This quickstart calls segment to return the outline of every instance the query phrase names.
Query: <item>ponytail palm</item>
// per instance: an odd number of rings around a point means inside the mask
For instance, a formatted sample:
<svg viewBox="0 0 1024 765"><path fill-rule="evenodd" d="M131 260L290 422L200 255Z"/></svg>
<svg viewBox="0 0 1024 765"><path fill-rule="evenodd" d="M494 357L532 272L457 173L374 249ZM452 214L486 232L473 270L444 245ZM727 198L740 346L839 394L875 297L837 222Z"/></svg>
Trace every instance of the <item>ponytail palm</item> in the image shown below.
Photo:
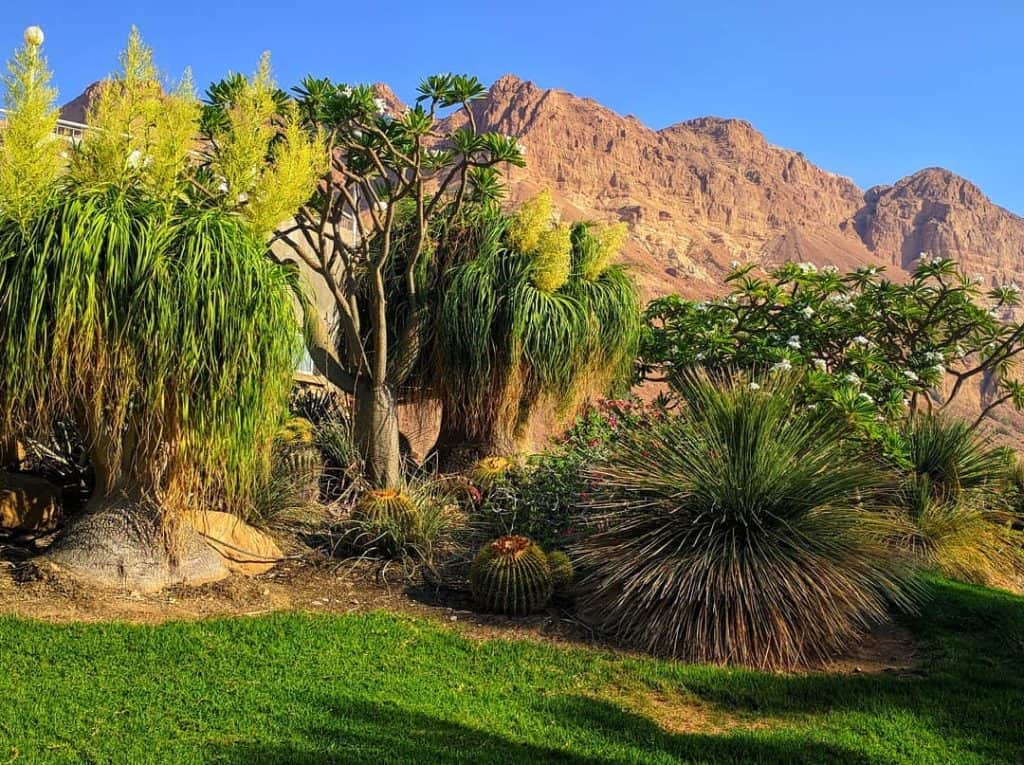
<svg viewBox="0 0 1024 765"><path fill-rule="evenodd" d="M56 420L72 420L85 438L97 477L97 497L177 496L183 500L213 499L233 508L243 508L255 483L267 470L270 446L289 390L298 329L284 272L265 258L265 247L242 221L226 213L183 205L175 210L133 192L108 188L72 188L53 198L27 226L0 218L0 435L44 437Z"/></svg>
<svg viewBox="0 0 1024 765"><path fill-rule="evenodd" d="M638 341L640 308L635 286L623 268L595 262L594 252L602 248L602 232L580 223L568 231L550 225L550 202L543 197L526 203L517 215L507 217L494 211L477 221L473 237L459 237L460 245L469 249L470 257L448 271L442 283L435 360L439 393L444 411L441 452L467 442L482 452L510 452L538 404L545 398L564 410L571 407L587 388L605 387L628 376ZM537 207L547 208L547 215L538 214ZM560 253L563 236L567 249Z"/></svg>

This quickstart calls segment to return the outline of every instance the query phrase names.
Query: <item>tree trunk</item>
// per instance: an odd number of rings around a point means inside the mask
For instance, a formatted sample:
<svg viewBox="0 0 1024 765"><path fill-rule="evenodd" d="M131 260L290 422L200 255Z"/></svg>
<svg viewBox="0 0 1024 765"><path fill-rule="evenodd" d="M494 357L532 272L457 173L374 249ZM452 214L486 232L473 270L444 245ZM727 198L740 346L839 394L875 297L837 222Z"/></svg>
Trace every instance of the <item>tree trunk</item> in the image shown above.
<svg viewBox="0 0 1024 765"><path fill-rule="evenodd" d="M355 435L356 443L364 460L369 479L381 488L398 488L401 478L401 461L398 413L395 395L389 386L384 385L376 386L366 385L358 387L355 397Z"/></svg>

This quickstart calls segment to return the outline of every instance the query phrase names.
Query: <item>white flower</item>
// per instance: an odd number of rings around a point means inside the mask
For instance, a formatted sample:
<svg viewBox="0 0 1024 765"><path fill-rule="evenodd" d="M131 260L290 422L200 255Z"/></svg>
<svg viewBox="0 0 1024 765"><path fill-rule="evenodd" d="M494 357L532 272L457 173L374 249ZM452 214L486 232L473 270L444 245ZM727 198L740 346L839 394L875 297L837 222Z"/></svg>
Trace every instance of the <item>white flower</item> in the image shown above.
<svg viewBox="0 0 1024 765"><path fill-rule="evenodd" d="M224 193L228 192L228 185L226 181L221 181L217 188L219 192Z"/></svg>
<svg viewBox="0 0 1024 765"><path fill-rule="evenodd" d="M858 397L870 403L872 403L874 400L869 394L865 392L861 392Z"/></svg>
<svg viewBox="0 0 1024 765"><path fill-rule="evenodd" d="M838 266L833 265L827 265L821 270L827 274L835 274L839 272Z"/></svg>
<svg viewBox="0 0 1024 765"><path fill-rule="evenodd" d="M707 310L707 303L703 302L702 302L695 304L695 310L699 311L703 311Z"/></svg>
<svg viewBox="0 0 1024 765"><path fill-rule="evenodd" d="M345 96L350 96L352 93L352 89L348 86L346 85L341 88L341 94Z"/></svg>
<svg viewBox="0 0 1024 765"><path fill-rule="evenodd" d="M813 263L809 262L802 262L797 264L797 266L802 273L807 274L812 274L817 272L817 267Z"/></svg>
<svg viewBox="0 0 1024 765"><path fill-rule="evenodd" d="M732 260L730 263L730 268L734 269L734 270L739 268L740 264L741 263L737 260Z"/></svg>
<svg viewBox="0 0 1024 765"><path fill-rule="evenodd" d="M516 150L521 156L525 157L526 153L526 146L520 141L516 141Z"/></svg>
<svg viewBox="0 0 1024 765"><path fill-rule="evenodd" d="M945 372L945 367L941 364L936 364L932 369L939 375L943 375Z"/></svg>
<svg viewBox="0 0 1024 765"><path fill-rule="evenodd" d="M243 203L243 204L247 202L249 198L247 192L243 192L239 194L237 199L239 203Z"/></svg>
<svg viewBox="0 0 1024 765"><path fill-rule="evenodd" d="M905 370L903 374L908 380L916 382L920 379L917 374L911 370Z"/></svg>
<svg viewBox="0 0 1024 765"><path fill-rule="evenodd" d="M967 356L967 352L961 345L957 345L954 350L955 355L959 358L962 359Z"/></svg>
<svg viewBox="0 0 1024 765"><path fill-rule="evenodd" d="M864 346L869 345L869 341L865 336L859 335L853 338L853 343L857 345Z"/></svg>
<svg viewBox="0 0 1024 765"><path fill-rule="evenodd" d="M136 168L138 167L142 156L139 150L135 149L129 154L127 158L127 164L129 167Z"/></svg>
<svg viewBox="0 0 1024 765"><path fill-rule="evenodd" d="M827 371L827 362L823 359L817 358L813 360L814 367L819 371L823 372Z"/></svg>
<svg viewBox="0 0 1024 765"><path fill-rule="evenodd" d="M925 360L929 362L935 363L943 361L943 355L939 352L931 351L924 354Z"/></svg>
<svg viewBox="0 0 1024 765"><path fill-rule="evenodd" d="M789 360L784 358L780 361L774 364L770 369L770 371L775 372L788 372L792 370L792 365Z"/></svg>
<svg viewBox="0 0 1024 765"><path fill-rule="evenodd" d="M699 361L704 360L705 356L706 355L702 352L697 352L699 353L695 354L694 359Z"/></svg>
<svg viewBox="0 0 1024 765"><path fill-rule="evenodd" d="M810 319L815 313L814 309L809 306L805 306L800 312L805 319Z"/></svg>
<svg viewBox="0 0 1024 765"><path fill-rule="evenodd" d="M386 102L383 98L377 97L373 99L374 106L377 110L379 114L385 114L387 110L387 106Z"/></svg>
<svg viewBox="0 0 1024 765"><path fill-rule="evenodd" d="M842 379L847 382L851 384L856 385L860 384L860 379L856 373L850 372L845 375Z"/></svg>
<svg viewBox="0 0 1024 765"><path fill-rule="evenodd" d="M797 350L801 347L800 339L799 335L792 335L787 341L787 346L792 349Z"/></svg>
<svg viewBox="0 0 1024 765"><path fill-rule="evenodd" d="M43 30L38 26L33 25L28 27L24 30L23 37L25 43L30 46L40 46L44 41L44 37Z"/></svg>
<svg viewBox="0 0 1024 765"><path fill-rule="evenodd" d="M756 382L750 382L748 386L750 390L755 391L759 390L761 386Z"/></svg>

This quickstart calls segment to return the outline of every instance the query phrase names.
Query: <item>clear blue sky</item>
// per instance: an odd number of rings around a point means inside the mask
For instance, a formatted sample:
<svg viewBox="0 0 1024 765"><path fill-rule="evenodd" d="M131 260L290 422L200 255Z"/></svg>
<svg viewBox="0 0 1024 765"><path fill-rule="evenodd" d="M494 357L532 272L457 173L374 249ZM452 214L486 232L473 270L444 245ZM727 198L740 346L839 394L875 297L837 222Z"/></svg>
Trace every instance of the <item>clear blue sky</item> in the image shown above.
<svg viewBox="0 0 1024 765"><path fill-rule="evenodd" d="M923 167L941 164L973 180L998 203L1024 214L1024 152L1021 148L1021 119L1024 114L1024 0L853 0L781 0L758 2L751 0L617 0L479 1L314 3L259 0L36 0L29 2L2 1L0 36L8 51L19 43L23 27L39 23L47 33L46 48L64 101L111 70L133 22L156 51L159 66L174 75L190 64L200 86L230 70L251 72L261 51L271 49L278 81L288 87L307 71L350 82L388 81L402 97L410 98L421 75L442 71L474 73L489 83L505 72L594 98L621 113L632 113L654 128L707 114L747 118L774 143L801 151L823 168L850 176L863 187L890 182Z"/></svg>

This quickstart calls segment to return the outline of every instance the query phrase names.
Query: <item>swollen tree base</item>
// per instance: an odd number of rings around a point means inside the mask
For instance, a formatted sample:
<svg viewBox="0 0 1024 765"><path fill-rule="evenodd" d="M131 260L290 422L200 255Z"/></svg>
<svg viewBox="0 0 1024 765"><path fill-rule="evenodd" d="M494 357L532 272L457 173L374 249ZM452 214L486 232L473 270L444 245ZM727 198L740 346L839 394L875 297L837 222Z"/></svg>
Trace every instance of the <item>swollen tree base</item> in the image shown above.
<svg viewBox="0 0 1024 765"><path fill-rule="evenodd" d="M87 584L104 588L143 593L155 592L176 584L196 585L221 580L230 574L220 555L190 527L184 525L176 534L176 554L173 559L168 555L158 517L151 507L126 499L106 499L92 501L84 514L70 523L66 530L37 562L40 569Z"/></svg>

